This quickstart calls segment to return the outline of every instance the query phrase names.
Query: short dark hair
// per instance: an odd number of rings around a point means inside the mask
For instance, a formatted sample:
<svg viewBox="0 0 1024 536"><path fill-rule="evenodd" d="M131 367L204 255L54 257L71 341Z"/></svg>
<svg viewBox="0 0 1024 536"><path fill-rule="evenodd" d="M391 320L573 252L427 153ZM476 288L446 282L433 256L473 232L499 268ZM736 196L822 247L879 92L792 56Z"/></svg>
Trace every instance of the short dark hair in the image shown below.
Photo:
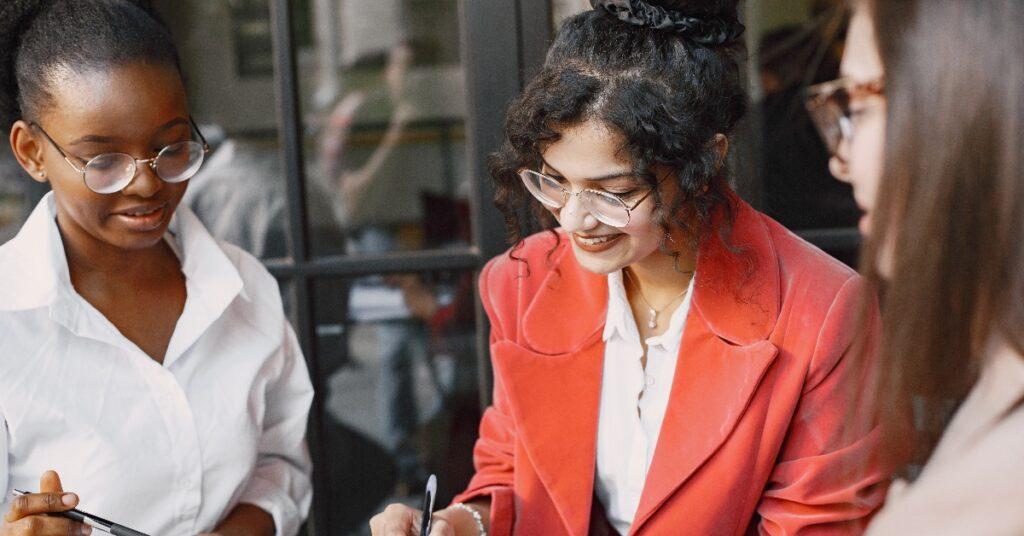
<svg viewBox="0 0 1024 536"><path fill-rule="evenodd" d="M674 179L681 195L667 208L655 190L656 217L664 229L685 228L698 241L711 230L713 214L719 206L729 212L722 227L730 227L734 209L726 171L713 145L715 134L730 134L747 109L740 64L746 53L742 41L733 38L719 45L708 45L674 31L627 23L600 7L574 16L562 23L542 69L508 109L504 145L490 158L490 171L496 183L496 203L504 214L509 241L518 246L530 229L523 220L529 206L545 228L555 225L549 215L527 195L517 175L520 168L538 166L542 149L559 138L559 129L593 119L622 135L624 152L631 158L635 175L654 188L659 180L650 172L653 164L663 164L677 173ZM644 1L687 15L713 17L736 17L736 0L672 2ZM693 230L687 212L698 217Z"/></svg>
<svg viewBox="0 0 1024 536"><path fill-rule="evenodd" d="M0 124L6 133L18 118L35 118L50 102L49 86L61 71L79 73L105 69L136 61L171 66L180 71L180 61L169 31L156 15L149 0L4 0L4 6L0 9Z"/></svg>

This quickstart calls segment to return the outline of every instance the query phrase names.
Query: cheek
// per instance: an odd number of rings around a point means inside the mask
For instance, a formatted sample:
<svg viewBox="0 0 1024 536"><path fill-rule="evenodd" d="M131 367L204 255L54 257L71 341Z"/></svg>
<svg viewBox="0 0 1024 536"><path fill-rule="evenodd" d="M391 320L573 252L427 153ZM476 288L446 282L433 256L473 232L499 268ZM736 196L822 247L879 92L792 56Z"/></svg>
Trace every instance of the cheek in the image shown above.
<svg viewBox="0 0 1024 536"><path fill-rule="evenodd" d="M875 196L882 178L884 151L884 132L881 127L862 130L861 135L856 136L850 148L849 174L855 187L863 191L864 201L874 202Z"/></svg>
<svg viewBox="0 0 1024 536"><path fill-rule="evenodd" d="M92 192L84 183L80 175L69 169L70 173L48 174L50 186L66 212L76 220L82 227L93 227L99 224L98 218L104 211L109 204L107 197Z"/></svg>
<svg viewBox="0 0 1024 536"><path fill-rule="evenodd" d="M650 211L642 211L644 212L634 213L631 223L626 227L619 230L629 235L639 254L645 255L657 250L661 242L663 231L655 222L651 221L651 215Z"/></svg>

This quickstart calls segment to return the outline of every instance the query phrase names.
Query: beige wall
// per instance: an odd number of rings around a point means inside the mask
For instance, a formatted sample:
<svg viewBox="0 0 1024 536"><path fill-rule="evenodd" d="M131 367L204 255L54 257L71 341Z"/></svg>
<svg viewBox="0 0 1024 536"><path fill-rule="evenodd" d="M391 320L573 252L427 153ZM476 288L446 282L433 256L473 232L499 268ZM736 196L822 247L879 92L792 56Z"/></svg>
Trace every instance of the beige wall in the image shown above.
<svg viewBox="0 0 1024 536"><path fill-rule="evenodd" d="M761 26L761 34L766 33L783 26L795 24L802 24L808 20L810 13L810 0L747 0L753 3Z"/></svg>

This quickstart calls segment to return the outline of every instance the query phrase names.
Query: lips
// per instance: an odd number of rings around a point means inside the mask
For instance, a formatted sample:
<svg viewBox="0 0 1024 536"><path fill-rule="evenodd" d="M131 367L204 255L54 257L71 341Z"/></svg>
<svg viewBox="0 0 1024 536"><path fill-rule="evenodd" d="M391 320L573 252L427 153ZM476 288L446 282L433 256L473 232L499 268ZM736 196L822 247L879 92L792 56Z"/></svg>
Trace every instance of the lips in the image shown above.
<svg viewBox="0 0 1024 536"><path fill-rule="evenodd" d="M589 237L576 234L572 235L575 244L584 251L592 253L596 253L604 251L612 247L625 235L621 233L612 235L591 236Z"/></svg>
<svg viewBox="0 0 1024 536"><path fill-rule="evenodd" d="M135 217L150 215L163 208L166 204L159 204L157 205L142 205L115 212L114 215L121 215Z"/></svg>
<svg viewBox="0 0 1024 536"><path fill-rule="evenodd" d="M163 224L167 203L155 204L141 204L125 208L112 213L113 218L131 231L140 232L148 232L159 228Z"/></svg>

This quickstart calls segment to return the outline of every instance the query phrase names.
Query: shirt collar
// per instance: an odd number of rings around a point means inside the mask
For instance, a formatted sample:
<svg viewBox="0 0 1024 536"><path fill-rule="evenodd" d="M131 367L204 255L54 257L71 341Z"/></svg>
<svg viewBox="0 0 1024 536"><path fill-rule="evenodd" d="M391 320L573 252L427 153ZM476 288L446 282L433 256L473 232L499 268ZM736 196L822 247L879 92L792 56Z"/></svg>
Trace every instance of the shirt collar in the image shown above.
<svg viewBox="0 0 1024 536"><path fill-rule="evenodd" d="M224 248L210 234L198 218L187 206L179 205L175 212L168 229L171 238L177 246L176 251L181 261L183 273L189 285L190 296L197 291L207 300L218 297L222 300L232 298L236 295L240 295L247 300L251 300L244 287L242 279L235 265L225 252Z"/></svg>
<svg viewBox="0 0 1024 536"><path fill-rule="evenodd" d="M86 314L85 305L72 286L62 239L56 223L56 204L52 191L41 200L15 238L0 247L0 280L11 284L0 285L0 311L15 311L50 307L50 317L82 336L111 336L110 327ZM180 320L167 355L182 351L198 338L205 329L216 320L237 296L250 301L239 272L220 244L212 237L194 214L186 206L178 206L168 230L168 238L175 243L187 284L188 302Z"/></svg>
<svg viewBox="0 0 1024 536"><path fill-rule="evenodd" d="M607 312L607 318L602 338L606 342L616 335L624 339L628 340L634 337L639 337L631 307L628 301L622 269L607 275L609 301ZM659 336L651 337L647 340L648 345L660 345L667 348L681 340L683 330L690 305L696 274L690 280L686 294L682 302L673 312L667 330Z"/></svg>
<svg viewBox="0 0 1024 536"><path fill-rule="evenodd" d="M602 339L606 342L616 334L623 338L628 338L631 333L626 324L633 320L627 297L622 270L618 270L607 275L608 291L608 300L607 317Z"/></svg>
<svg viewBox="0 0 1024 536"><path fill-rule="evenodd" d="M40 201L15 237L0 248L0 280L8 283L0 286L0 311L15 311L32 309L53 304L60 290L71 290L70 277L61 238L55 220L55 202L51 191Z"/></svg>

